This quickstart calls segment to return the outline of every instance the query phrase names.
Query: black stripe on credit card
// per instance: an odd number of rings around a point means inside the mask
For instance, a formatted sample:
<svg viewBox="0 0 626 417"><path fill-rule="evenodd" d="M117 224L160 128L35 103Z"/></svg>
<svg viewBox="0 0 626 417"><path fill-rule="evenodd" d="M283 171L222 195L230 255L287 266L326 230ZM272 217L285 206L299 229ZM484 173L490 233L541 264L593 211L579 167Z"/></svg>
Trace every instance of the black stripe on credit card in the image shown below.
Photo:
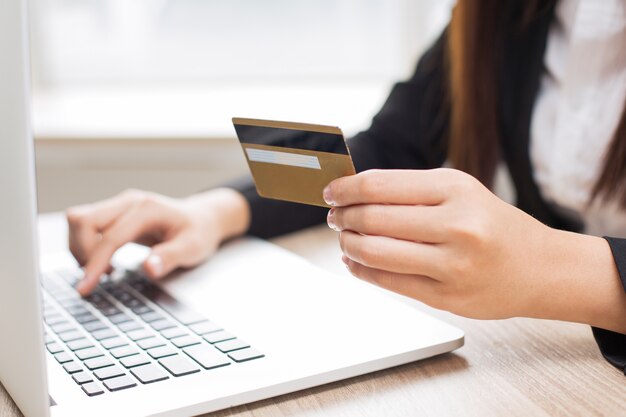
<svg viewBox="0 0 626 417"><path fill-rule="evenodd" d="M264 145L306 150L341 154L348 155L348 151L343 136L337 134L316 132L303 130L235 124L234 126L238 137L241 143Z"/></svg>

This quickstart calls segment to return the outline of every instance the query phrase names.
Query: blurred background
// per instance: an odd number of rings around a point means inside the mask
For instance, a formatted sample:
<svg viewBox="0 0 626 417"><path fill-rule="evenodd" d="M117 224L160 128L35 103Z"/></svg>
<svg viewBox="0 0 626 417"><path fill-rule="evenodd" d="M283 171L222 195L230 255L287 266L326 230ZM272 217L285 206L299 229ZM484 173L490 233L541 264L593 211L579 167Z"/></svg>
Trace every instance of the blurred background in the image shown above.
<svg viewBox="0 0 626 417"><path fill-rule="evenodd" d="M61 210L70 205L102 199L131 186L182 197L248 172L230 120L234 116L265 118L337 125L349 136L368 127L371 118L383 103L393 82L409 76L419 55L438 35L449 19L453 0L35 0L31 2L31 26L34 130L36 146L40 212Z"/></svg>

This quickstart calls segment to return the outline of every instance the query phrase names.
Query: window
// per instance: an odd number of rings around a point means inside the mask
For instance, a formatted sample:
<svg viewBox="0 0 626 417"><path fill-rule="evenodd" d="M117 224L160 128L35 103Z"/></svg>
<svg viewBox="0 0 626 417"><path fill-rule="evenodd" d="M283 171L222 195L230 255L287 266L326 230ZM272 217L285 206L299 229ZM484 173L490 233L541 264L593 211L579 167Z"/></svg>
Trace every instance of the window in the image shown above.
<svg viewBox="0 0 626 417"><path fill-rule="evenodd" d="M417 54L439 31L448 18L452 0L445 0L148 0L34 0L33 46L36 83L40 88L103 83L125 84L137 82L159 84L201 82L305 82L311 80L362 80L368 82L386 82L404 75L412 66Z"/></svg>
<svg viewBox="0 0 626 417"><path fill-rule="evenodd" d="M365 128L386 97L391 83L409 74L419 53L435 38L448 20L453 0L30 0L32 58L34 82L34 129L36 136L41 209L50 210L104 198L131 186L177 196L189 194L247 172L240 148L236 145L231 116L244 116L340 125L348 137Z"/></svg>

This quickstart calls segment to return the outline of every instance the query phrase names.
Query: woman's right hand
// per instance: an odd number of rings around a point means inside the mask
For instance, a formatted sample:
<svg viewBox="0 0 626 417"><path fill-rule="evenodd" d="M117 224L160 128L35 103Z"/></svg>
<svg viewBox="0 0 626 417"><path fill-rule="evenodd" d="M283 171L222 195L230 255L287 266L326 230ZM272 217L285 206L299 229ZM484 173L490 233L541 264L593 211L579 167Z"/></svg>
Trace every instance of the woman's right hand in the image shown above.
<svg viewBox="0 0 626 417"><path fill-rule="evenodd" d="M78 262L84 269L84 277L76 289L83 295L89 295L98 284L100 277L110 269L110 260L117 249L130 241L151 246L151 253L142 266L149 277L157 280L179 267L194 267L211 256L223 240L245 233L249 222L249 206L244 197L234 190L223 188L181 199L176 199L145 191L128 190L110 199L96 203L68 208L66 213L69 227L69 242L70 250Z"/></svg>

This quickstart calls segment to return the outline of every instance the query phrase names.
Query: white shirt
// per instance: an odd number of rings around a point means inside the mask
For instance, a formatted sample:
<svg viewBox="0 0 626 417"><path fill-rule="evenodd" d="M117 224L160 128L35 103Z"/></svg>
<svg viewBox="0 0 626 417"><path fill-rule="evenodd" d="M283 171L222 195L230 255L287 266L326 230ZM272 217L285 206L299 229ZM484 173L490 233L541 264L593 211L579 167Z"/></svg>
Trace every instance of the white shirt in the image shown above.
<svg viewBox="0 0 626 417"><path fill-rule="evenodd" d="M591 191L604 166L604 156L616 131L626 100L626 0L560 0L557 5L555 19L550 29L544 59L545 70L533 112L530 134L530 157L536 181L544 198L561 211L570 212L584 222L587 234L626 237L626 211L614 201L607 203L600 200L588 207Z"/></svg>

